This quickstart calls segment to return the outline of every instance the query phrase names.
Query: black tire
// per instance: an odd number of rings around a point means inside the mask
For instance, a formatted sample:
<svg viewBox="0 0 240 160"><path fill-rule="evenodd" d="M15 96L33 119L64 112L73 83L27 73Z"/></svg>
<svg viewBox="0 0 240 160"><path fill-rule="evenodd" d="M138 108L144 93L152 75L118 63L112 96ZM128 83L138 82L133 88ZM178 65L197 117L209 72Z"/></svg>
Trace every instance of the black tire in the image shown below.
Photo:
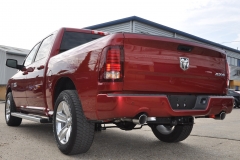
<svg viewBox="0 0 240 160"><path fill-rule="evenodd" d="M234 101L234 106L232 107L237 108L238 107L238 103L236 99Z"/></svg>
<svg viewBox="0 0 240 160"><path fill-rule="evenodd" d="M16 112L16 107L15 103L13 99L12 93L10 91L7 95L5 105L5 120L7 125L10 126L19 126L21 124L22 120L22 118L20 118L12 116L11 115L12 112Z"/></svg>
<svg viewBox="0 0 240 160"><path fill-rule="evenodd" d="M67 155L70 155L84 153L88 151L92 144L94 137L94 130L95 124L91 122L87 121L82 109L82 106L77 93L75 90L66 90L61 92L56 101L54 108L53 129L55 139L57 143L57 145L61 152ZM66 119L66 123L64 124L65 123L59 121L60 115L65 114L66 117L68 117L64 109L61 113L61 108L65 108L66 110L67 106L69 109L69 113L68 113L71 117L71 119L67 118ZM60 129L61 130L68 128L68 130L64 131L65 133L65 138L61 139L60 133L62 131L58 132L60 127L55 127L60 125L59 124L63 125L62 129ZM58 120L56 122L56 120L57 115L58 116Z"/></svg>
<svg viewBox="0 0 240 160"><path fill-rule="evenodd" d="M163 125L155 125L151 126L151 128L155 136L161 141L170 143L179 142L185 140L190 134L192 130L193 126L193 124L188 124L190 125L177 125L174 127L167 126ZM169 132L165 132L165 133L159 129L160 127L167 128L167 131Z"/></svg>
<svg viewBox="0 0 240 160"><path fill-rule="evenodd" d="M239 103L239 101L235 99L235 107L233 108L240 108Z"/></svg>

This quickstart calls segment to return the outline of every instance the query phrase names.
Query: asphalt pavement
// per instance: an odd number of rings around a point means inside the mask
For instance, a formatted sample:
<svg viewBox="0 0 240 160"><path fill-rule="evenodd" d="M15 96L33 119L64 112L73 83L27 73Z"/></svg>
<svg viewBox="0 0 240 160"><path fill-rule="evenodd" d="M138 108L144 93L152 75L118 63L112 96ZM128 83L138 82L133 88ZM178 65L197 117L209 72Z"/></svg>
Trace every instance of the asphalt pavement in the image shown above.
<svg viewBox="0 0 240 160"><path fill-rule="evenodd" d="M153 134L151 130L148 126L144 126L141 130L125 131L118 129L107 129L106 131L96 132L93 144L89 151L87 153L73 156L67 156L61 153L58 149L54 139L51 124L40 124L26 120L23 120L22 124L18 127L8 127L5 122L4 113L4 103L0 103L0 159L6 160L37 159L56 159L60 160L77 159L127 159L143 159L141 160L150 159L185 159L202 159L219 160L221 159L240 160L240 109L233 109L232 113L227 115L224 121L209 119L196 119L192 133L187 139L179 143L165 143L158 140Z"/></svg>

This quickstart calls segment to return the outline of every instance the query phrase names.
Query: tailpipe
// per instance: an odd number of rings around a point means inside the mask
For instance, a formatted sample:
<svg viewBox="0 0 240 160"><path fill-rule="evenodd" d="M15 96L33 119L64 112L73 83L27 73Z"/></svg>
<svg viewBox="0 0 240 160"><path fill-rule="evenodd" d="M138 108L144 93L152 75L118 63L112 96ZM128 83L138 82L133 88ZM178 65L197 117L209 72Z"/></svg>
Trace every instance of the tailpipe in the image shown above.
<svg viewBox="0 0 240 160"><path fill-rule="evenodd" d="M222 112L219 114L214 116L216 117L213 119L220 120L224 120L226 116L226 112Z"/></svg>
<svg viewBox="0 0 240 160"><path fill-rule="evenodd" d="M138 124L143 125L147 122L147 116L145 114L141 114L138 118L139 119L132 119L132 121L134 124Z"/></svg>

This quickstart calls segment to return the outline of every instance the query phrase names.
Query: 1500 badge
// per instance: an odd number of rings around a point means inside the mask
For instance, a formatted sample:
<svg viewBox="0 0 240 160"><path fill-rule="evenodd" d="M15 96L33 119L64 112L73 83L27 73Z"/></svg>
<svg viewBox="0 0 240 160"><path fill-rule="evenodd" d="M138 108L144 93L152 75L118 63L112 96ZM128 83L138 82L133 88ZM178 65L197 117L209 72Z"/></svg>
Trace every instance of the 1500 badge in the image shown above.
<svg viewBox="0 0 240 160"><path fill-rule="evenodd" d="M223 73L216 73L215 76L222 76L222 77L226 75Z"/></svg>

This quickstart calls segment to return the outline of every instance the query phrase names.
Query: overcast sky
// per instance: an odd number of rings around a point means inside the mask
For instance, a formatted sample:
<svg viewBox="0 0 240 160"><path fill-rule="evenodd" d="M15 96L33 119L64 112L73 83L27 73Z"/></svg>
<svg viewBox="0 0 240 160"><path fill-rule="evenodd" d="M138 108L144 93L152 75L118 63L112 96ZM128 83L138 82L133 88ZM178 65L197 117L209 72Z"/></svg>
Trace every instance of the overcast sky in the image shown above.
<svg viewBox="0 0 240 160"><path fill-rule="evenodd" d="M133 16L137 16L166 26L195 35L202 38L228 46L240 50L240 0L118 0L94 0L69 0L65 1L61 0L0 0L0 45L11 46L30 50L36 43L52 32L61 27L68 27L81 28L106 22L128 17Z"/></svg>

